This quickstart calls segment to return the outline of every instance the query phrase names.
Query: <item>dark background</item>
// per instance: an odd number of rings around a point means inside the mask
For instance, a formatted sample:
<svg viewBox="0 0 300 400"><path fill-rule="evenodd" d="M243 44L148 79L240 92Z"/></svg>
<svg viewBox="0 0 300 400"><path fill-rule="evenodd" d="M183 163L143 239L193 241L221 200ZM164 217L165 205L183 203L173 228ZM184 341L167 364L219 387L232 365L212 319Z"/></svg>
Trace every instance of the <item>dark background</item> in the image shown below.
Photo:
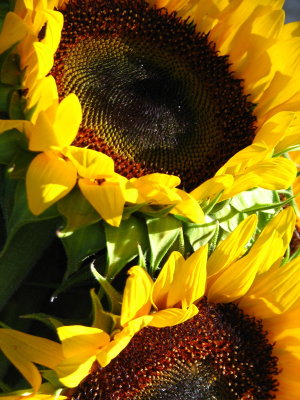
<svg viewBox="0 0 300 400"><path fill-rule="evenodd" d="M300 0L286 0L284 7L284 8L286 12L286 22L290 22L300 20Z"/></svg>

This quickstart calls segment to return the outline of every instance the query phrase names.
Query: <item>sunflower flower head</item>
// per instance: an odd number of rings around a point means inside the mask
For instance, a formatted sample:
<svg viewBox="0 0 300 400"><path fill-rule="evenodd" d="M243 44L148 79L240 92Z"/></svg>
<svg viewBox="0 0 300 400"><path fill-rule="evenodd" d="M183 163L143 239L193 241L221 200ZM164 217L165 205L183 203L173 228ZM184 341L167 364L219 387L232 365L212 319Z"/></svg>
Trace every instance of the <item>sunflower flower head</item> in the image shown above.
<svg viewBox="0 0 300 400"><path fill-rule="evenodd" d="M208 209L214 213L213 205L225 201L250 189L282 190L290 187L296 175L295 164L283 157L272 157L297 145L298 110L299 92L295 83L298 77L299 37L296 27L284 25L284 14L279 3L246 0L241 6L238 1L226 2L211 1L206 5L190 2L123 1L113 2L104 0L78 2L74 0L66 2L17 2L14 10L6 15L1 36L4 65L14 65L16 78L5 78L3 83L9 87L4 117L0 124L2 142L6 150L0 161L8 166L9 176L24 179L29 212L40 217L57 212L63 219L59 229L62 237L68 236L101 220L112 227L124 227L129 217L134 225L136 214L144 218L143 236L147 235L151 246L151 258L156 258L148 228L148 218L168 217L168 231L173 230L178 220L198 224L208 223L204 215ZM241 45L240 36L246 37L247 46ZM169 248L177 239L175 230ZM286 54L284 64L278 54ZM83 246L89 251L89 239ZM122 258L127 261L130 257L123 253ZM178 228L186 231L186 224Z"/></svg>
<svg viewBox="0 0 300 400"><path fill-rule="evenodd" d="M64 386L75 388L66 396L77 398L83 393L89 398L101 393L101 398L159 398L166 399L187 397L196 399L203 395L229 399L241 399L247 397L253 400L279 398L288 399L288 395L298 396L299 374L297 337L300 305L299 290L299 257L282 264L284 255L288 247L295 223L295 216L290 206L274 217L247 252L249 240L254 231L257 220L255 215L246 219L209 255L205 245L185 260L178 252L171 253L156 280L152 280L143 267L135 266L130 269L123 295L121 312L119 322L110 334L98 328L75 325L58 327L58 332L61 342L62 355L50 364L33 356L45 343L36 343L28 335L28 342L34 350L25 355L30 360L41 363L55 370ZM4 334L2 341L4 352L8 342ZM7 354L14 363L17 354ZM25 354L25 344L21 344L21 352Z"/></svg>

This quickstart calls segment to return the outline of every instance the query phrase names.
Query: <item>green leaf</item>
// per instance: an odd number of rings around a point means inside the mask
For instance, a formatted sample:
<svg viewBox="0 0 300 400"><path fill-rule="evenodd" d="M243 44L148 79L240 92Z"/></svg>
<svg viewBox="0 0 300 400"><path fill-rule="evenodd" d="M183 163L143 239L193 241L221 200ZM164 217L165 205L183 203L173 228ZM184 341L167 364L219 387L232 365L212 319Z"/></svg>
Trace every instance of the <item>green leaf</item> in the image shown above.
<svg viewBox="0 0 300 400"><path fill-rule="evenodd" d="M16 90L12 92L10 99L9 106L8 110L9 118L13 120L24 120L25 118L24 110L26 105L26 100L23 96L19 94L20 93Z"/></svg>
<svg viewBox="0 0 300 400"><path fill-rule="evenodd" d="M82 286L83 283L86 283L92 280L94 280L92 275L90 269L89 265L85 265L84 267L80 269L72 275L59 286L55 291L52 296L51 300L55 300L60 294L70 289L71 288Z"/></svg>
<svg viewBox="0 0 300 400"><path fill-rule="evenodd" d="M34 158L36 157L36 153L23 149L19 149L19 152L16 153L14 159L12 160L13 168L10 169L10 175L11 179L26 179L26 175L29 165Z"/></svg>
<svg viewBox="0 0 300 400"><path fill-rule="evenodd" d="M140 245L138 243L138 255L139 253L138 265L146 270L147 270L146 258L146 254L144 254L142 249Z"/></svg>
<svg viewBox="0 0 300 400"><path fill-rule="evenodd" d="M103 330L109 334L113 331L115 327L118 322L119 317L111 313L104 311L103 307L97 294L96 294L94 289L91 289L90 293L92 302L93 312L93 321L92 326Z"/></svg>
<svg viewBox="0 0 300 400"><path fill-rule="evenodd" d="M0 72L0 79L1 83L13 86L15 88L21 88L21 80L22 74L20 68L20 59L19 55L11 52L12 49L10 49L1 55L0 64L1 65Z"/></svg>
<svg viewBox="0 0 300 400"><path fill-rule="evenodd" d="M144 206L141 210L142 213L150 217L156 218L163 217L169 214L169 211L174 207L173 205L165 207L157 206L153 206L147 205L149 206Z"/></svg>
<svg viewBox="0 0 300 400"><path fill-rule="evenodd" d="M105 223L105 229L108 257L108 267L106 272L106 276L110 281L114 279L116 275L120 272L125 265L139 255L138 245L140 245L144 252L149 246L146 223L144 221L132 215L129 219L122 221L119 227L113 227Z"/></svg>
<svg viewBox="0 0 300 400"><path fill-rule="evenodd" d="M58 202L58 209L61 214L67 219L67 223L62 232L71 232L83 227L94 223L101 220L101 217L85 198L76 186L70 193Z"/></svg>
<svg viewBox="0 0 300 400"><path fill-rule="evenodd" d="M24 134L20 132L15 129L13 129L0 134L0 163L6 164L10 164L12 161L15 155L20 151L20 147L24 145L25 139L26 141Z"/></svg>
<svg viewBox="0 0 300 400"><path fill-rule="evenodd" d="M59 398L59 395L61 395L61 390L62 384L59 380L56 372L52 370L40 370L42 376L45 380L51 384L51 387L48 383L44 383L41 388L45 394L46 390L45 392L46 385L49 385L49 395L54 399ZM58 389L54 391L53 389Z"/></svg>
<svg viewBox="0 0 300 400"><path fill-rule="evenodd" d="M259 188L251 190L245 191L232 198L229 204L234 207L237 211L244 212L246 210L264 208L264 206L268 206L272 207L272 204L280 202L277 194L275 191ZM266 211L266 212L274 214L276 210L269 208Z"/></svg>
<svg viewBox="0 0 300 400"><path fill-rule="evenodd" d="M188 223L190 224L185 224L183 227L183 231L184 235L194 251L198 250L201 246L205 245L214 235L217 227L217 223L214 223L209 226L202 227L196 224Z"/></svg>
<svg viewBox="0 0 300 400"><path fill-rule="evenodd" d="M130 217L133 213L138 211L143 207L144 207L146 203L142 203L144 204L127 205L124 208L123 212L122 219L126 219Z"/></svg>
<svg viewBox="0 0 300 400"><path fill-rule="evenodd" d="M8 174L7 171L7 167L2 165L0 165L0 203L4 219L7 224L7 222L10 216L14 205L15 193L18 182L17 180L10 179Z"/></svg>
<svg viewBox="0 0 300 400"><path fill-rule="evenodd" d="M15 90L12 86L0 84L0 112L9 113L9 108L10 102L12 95Z"/></svg>
<svg viewBox="0 0 300 400"><path fill-rule="evenodd" d="M64 325L63 322L62 322L55 318L47 314L43 313L35 313L31 314L21 315L20 318L29 319L33 319L43 323L45 325L56 332L56 328Z"/></svg>
<svg viewBox="0 0 300 400"><path fill-rule="evenodd" d="M20 180L17 184L15 190L13 202L13 207L10 215L9 216L7 229L8 231L8 242L22 226L36 222L52 219L58 216L57 210L55 206L50 207L44 212L38 216L32 214L28 207L26 190L24 181Z"/></svg>
<svg viewBox="0 0 300 400"><path fill-rule="evenodd" d="M102 223L98 221L98 223L81 228L68 235L59 234L66 252L68 262L67 265L67 269L63 280L67 280L69 276L78 271L84 259L93 254L98 252L104 248L106 244L104 227Z"/></svg>
<svg viewBox="0 0 300 400"><path fill-rule="evenodd" d="M110 305L110 311L115 314L120 314L121 310L122 299L122 295L108 282L107 278L103 277L96 269L92 264L91 269L92 273L104 291L109 301Z"/></svg>
<svg viewBox="0 0 300 400"><path fill-rule="evenodd" d="M169 215L159 218L151 218L147 219L147 226L149 237L150 247L151 251L150 256L150 264L149 273L153 276L163 258L171 247L177 238L182 228L181 222L173 216Z"/></svg>
<svg viewBox="0 0 300 400"><path fill-rule="evenodd" d="M35 265L45 249L49 246L55 235L59 219L52 219L47 221L41 221L21 226L10 238L0 256L0 309L4 306L21 283Z"/></svg>

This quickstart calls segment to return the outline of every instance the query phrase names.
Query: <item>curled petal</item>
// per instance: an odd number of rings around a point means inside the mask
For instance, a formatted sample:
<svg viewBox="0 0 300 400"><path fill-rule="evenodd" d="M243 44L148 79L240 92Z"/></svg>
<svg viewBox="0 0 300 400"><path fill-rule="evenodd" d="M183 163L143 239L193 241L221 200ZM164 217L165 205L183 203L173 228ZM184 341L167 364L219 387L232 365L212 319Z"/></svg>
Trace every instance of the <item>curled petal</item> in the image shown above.
<svg viewBox="0 0 300 400"><path fill-rule="evenodd" d="M51 152L38 154L31 163L28 169L26 177L26 187L29 207L32 213L36 215L40 214L49 207L70 192L75 185L76 184L77 174L76 170L70 161L65 160L54 153Z"/></svg>
<svg viewBox="0 0 300 400"><path fill-rule="evenodd" d="M113 226L119 226L121 221L125 201L123 193L121 186L118 182L103 182L102 184L98 184L86 179L79 179L79 186L81 191L86 198L90 203L107 223Z"/></svg>
<svg viewBox="0 0 300 400"><path fill-rule="evenodd" d="M122 304L121 321L121 325L124 326L130 321L132 320L148 314L151 308L151 303L150 296L153 283L152 280L146 271L142 267L136 266L131 268L128 272L129 276L127 279L126 284L124 291Z"/></svg>

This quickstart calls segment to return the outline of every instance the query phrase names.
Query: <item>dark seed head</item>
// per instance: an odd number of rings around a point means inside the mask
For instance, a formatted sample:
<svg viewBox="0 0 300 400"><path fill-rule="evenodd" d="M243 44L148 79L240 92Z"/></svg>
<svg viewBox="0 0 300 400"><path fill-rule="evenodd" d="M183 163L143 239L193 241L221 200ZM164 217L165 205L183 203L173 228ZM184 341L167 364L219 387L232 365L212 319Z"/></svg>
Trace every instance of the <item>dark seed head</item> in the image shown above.
<svg viewBox="0 0 300 400"><path fill-rule="evenodd" d="M204 299L198 304L199 312L193 319L172 327L160 328L147 327L135 335L127 347L104 369L95 364L91 373L73 392L70 396L74 400L79 400L79 395L86 400L130 399L141 400L175 400L179 399L200 400L274 400L278 384L277 377L279 372L277 366L277 358L272 355L273 345L269 343L261 322L244 314L235 304L211 304Z"/></svg>
<svg viewBox="0 0 300 400"><path fill-rule="evenodd" d="M184 188L189 191L214 174L232 155L252 142L255 129L255 118L252 113L253 107L243 92L242 82L234 77L227 57L220 56L207 36L197 32L193 24L177 17L176 13L168 13L166 9L151 7L143 0L117 0L80 1L71 0L63 11L65 21L59 48L55 56L55 62L51 73L55 77L61 98L72 92L78 95L83 109L83 119L81 129L73 145L103 151L115 160L116 171L128 178L154 172L163 172L180 176Z"/></svg>

